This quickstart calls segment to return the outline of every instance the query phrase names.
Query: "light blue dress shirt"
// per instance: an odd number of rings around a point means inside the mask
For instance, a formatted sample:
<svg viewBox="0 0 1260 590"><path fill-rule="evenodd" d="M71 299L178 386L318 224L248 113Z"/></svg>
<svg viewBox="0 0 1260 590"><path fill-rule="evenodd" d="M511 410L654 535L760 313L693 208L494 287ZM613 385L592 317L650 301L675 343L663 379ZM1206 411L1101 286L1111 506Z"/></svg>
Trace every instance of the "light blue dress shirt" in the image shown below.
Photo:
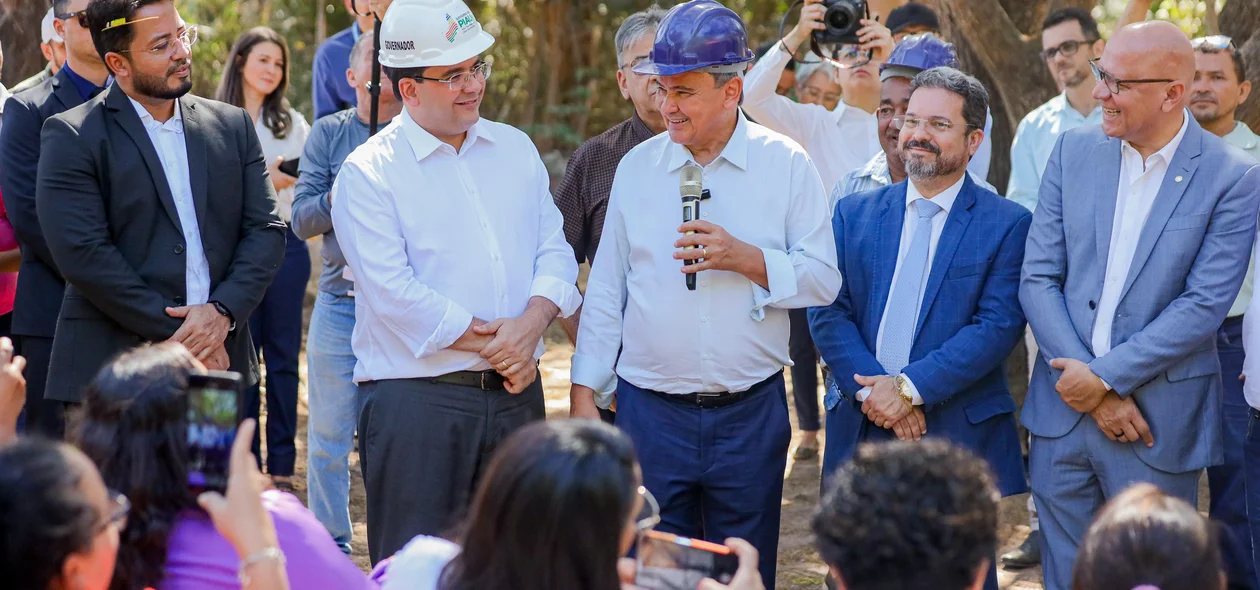
<svg viewBox="0 0 1260 590"><path fill-rule="evenodd" d="M1019 123L1011 149L1011 170L1006 197L1022 205L1031 211L1035 209L1041 181L1042 174L1060 135L1069 130L1085 125L1100 125L1102 121L1102 106L1096 108L1087 116L1083 116L1069 104L1065 94L1060 94L1031 112Z"/></svg>

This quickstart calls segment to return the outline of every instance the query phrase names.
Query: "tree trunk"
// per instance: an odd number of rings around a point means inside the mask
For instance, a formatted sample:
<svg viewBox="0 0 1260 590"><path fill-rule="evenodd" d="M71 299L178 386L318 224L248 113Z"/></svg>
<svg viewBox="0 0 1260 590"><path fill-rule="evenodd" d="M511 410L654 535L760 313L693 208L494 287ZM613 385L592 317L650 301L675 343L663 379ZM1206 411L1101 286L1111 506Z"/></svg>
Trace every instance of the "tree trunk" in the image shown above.
<svg viewBox="0 0 1260 590"><path fill-rule="evenodd" d="M46 63L39 47L41 40L41 21L48 8L48 3L34 0L0 0L0 40L3 40L3 69L0 73L0 80L7 86L13 86L45 67Z"/></svg>
<svg viewBox="0 0 1260 590"><path fill-rule="evenodd" d="M1239 47L1247 67L1247 79L1252 81L1253 86L1260 85L1260 3L1253 0L1229 0L1224 6L1219 16L1222 34L1231 36ZM1238 109L1237 118L1250 126L1253 130L1260 130L1260 88L1253 88L1252 96Z"/></svg>
<svg viewBox="0 0 1260 590"><path fill-rule="evenodd" d="M962 69L976 76L990 92L991 111L994 121L991 140L993 151L988 180L1003 193L1009 177L1010 159L1009 150L1017 124L1026 114L1060 92L1039 55L1041 22L1050 10L1070 6L1091 8L1096 0L968 0L964 3L953 0L928 0L940 17L943 36L956 45ZM974 44L972 40L985 40Z"/></svg>

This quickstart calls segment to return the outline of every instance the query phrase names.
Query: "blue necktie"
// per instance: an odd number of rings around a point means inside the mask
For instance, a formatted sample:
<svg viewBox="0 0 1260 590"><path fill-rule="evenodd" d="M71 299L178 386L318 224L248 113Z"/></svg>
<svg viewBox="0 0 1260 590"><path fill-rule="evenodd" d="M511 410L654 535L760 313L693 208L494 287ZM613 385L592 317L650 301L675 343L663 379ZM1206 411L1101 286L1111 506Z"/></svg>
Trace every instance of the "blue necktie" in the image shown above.
<svg viewBox="0 0 1260 590"><path fill-rule="evenodd" d="M887 301L883 340L877 355L877 359L889 375L898 375L908 363L913 342L923 281L928 272L927 266L932 227L932 218L942 210L940 206L925 198L914 200L919 220L909 247L905 254L899 274Z"/></svg>

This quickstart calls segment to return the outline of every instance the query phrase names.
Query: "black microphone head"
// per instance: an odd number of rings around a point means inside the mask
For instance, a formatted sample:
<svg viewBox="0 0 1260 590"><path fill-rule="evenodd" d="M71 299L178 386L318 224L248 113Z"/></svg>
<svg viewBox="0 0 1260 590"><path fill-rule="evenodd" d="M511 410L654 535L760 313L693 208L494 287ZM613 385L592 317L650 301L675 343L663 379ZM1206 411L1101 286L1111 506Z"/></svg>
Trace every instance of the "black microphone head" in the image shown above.
<svg viewBox="0 0 1260 590"><path fill-rule="evenodd" d="M694 163L689 162L683 166L681 171L680 184L680 193L683 198L700 198L703 190L702 181L703 173L702 168Z"/></svg>

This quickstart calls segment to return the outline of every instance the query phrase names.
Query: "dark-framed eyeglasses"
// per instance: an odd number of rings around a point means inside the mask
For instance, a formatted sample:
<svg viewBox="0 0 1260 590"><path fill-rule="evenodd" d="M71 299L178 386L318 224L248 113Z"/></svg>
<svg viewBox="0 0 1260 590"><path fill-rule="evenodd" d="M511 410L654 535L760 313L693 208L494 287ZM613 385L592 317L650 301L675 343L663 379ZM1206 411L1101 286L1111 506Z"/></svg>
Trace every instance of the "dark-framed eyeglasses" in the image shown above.
<svg viewBox="0 0 1260 590"><path fill-rule="evenodd" d="M930 118L922 118L903 115L900 115L891 117L891 124L894 129L915 131L922 126L932 135L941 135L947 133L957 125L947 119L938 117ZM963 129L969 129L976 127L967 123Z"/></svg>
<svg viewBox="0 0 1260 590"><path fill-rule="evenodd" d="M1170 83L1175 81L1171 79L1119 79L1101 68L1098 64L1099 58L1089 60L1089 62L1092 72L1096 81L1104 83L1108 89L1113 94L1118 94L1124 89L1126 85L1156 83Z"/></svg>
<svg viewBox="0 0 1260 590"><path fill-rule="evenodd" d="M1046 62L1053 60L1059 53L1066 57L1071 57L1075 55L1082 46L1090 45L1096 41L1086 40L1070 40L1062 43L1057 46L1048 48L1039 53Z"/></svg>
<svg viewBox="0 0 1260 590"><path fill-rule="evenodd" d="M81 27L85 29L89 28L86 10L82 10L78 11L54 15L55 18L60 20L67 21L76 20Z"/></svg>
<svg viewBox="0 0 1260 590"><path fill-rule="evenodd" d="M1210 35L1212 36L1199 37L1192 40L1192 48L1197 51L1205 50L1214 51L1221 51L1225 50L1238 51L1238 49L1231 37L1224 35Z"/></svg>
<svg viewBox="0 0 1260 590"><path fill-rule="evenodd" d="M447 84L450 90L458 92L467 89L474 81L483 82L490 77L492 70L492 63L482 61L475 64L469 71L463 72L459 72L445 78L431 78L423 76L415 76L415 79L443 83Z"/></svg>
<svg viewBox="0 0 1260 590"><path fill-rule="evenodd" d="M148 53L157 56L164 56L169 57L174 54L176 46L174 42L179 42L185 50L190 50L198 39L198 27L195 25L190 25L174 39L168 38L148 49L140 50L134 50L127 49L119 50L120 53Z"/></svg>
<svg viewBox="0 0 1260 590"><path fill-rule="evenodd" d="M643 486L638 486L637 491L638 495L642 497L643 503L641 508L635 519L636 531L642 533L652 529L661 522L660 509L659 504L652 494Z"/></svg>
<svg viewBox="0 0 1260 590"><path fill-rule="evenodd" d="M114 490L107 490L110 500L110 512L104 522L99 525L96 531L97 535L112 526L116 528L120 533L125 529L131 508L131 504L128 498L123 494Z"/></svg>

